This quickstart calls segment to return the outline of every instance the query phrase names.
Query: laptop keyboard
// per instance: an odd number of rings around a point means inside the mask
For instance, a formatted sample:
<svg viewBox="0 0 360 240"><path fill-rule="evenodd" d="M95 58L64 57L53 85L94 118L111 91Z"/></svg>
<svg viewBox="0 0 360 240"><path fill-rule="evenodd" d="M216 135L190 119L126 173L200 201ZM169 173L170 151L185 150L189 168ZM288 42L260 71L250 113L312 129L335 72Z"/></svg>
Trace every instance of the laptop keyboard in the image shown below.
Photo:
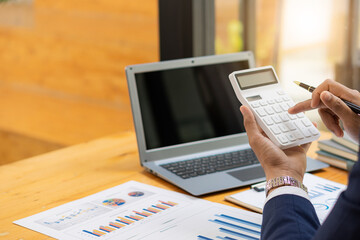
<svg viewBox="0 0 360 240"><path fill-rule="evenodd" d="M186 160L165 164L159 165L162 167L182 178L185 179L202 175L204 175L227 170L259 163L252 149L245 149L247 150L236 151L228 153L221 154L203 157L194 159Z"/></svg>

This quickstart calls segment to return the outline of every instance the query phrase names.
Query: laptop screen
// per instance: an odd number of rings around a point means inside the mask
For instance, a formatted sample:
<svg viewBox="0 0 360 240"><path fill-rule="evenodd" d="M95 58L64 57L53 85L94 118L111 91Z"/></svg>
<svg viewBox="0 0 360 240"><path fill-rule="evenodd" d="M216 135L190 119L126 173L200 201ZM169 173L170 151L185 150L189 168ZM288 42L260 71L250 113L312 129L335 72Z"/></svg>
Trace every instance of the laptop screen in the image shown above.
<svg viewBox="0 0 360 240"><path fill-rule="evenodd" d="M140 73L136 73L135 77L136 81L147 150L152 149L220 137L244 132L243 119L239 109L241 104L236 97L228 77L231 72L249 68L249 62L247 61L241 61L173 69Z"/></svg>

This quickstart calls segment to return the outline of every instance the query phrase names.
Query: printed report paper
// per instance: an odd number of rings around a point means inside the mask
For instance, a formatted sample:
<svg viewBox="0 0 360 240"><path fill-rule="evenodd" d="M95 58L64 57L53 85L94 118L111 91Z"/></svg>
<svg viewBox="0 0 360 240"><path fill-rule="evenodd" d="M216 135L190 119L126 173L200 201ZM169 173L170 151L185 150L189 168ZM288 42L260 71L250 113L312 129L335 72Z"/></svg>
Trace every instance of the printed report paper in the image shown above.
<svg viewBox="0 0 360 240"><path fill-rule="evenodd" d="M307 172L304 177L303 183L308 189L308 194L318 216L320 223L323 223L326 218L330 212L338 198L341 192L346 189L346 185L341 184L313 175ZM253 189L250 189L233 195L227 196L225 199L258 212L262 213L263 206L265 202L265 191L258 192Z"/></svg>
<svg viewBox="0 0 360 240"><path fill-rule="evenodd" d="M68 240L77 239L91 240L96 239L152 239L156 240L163 239L198 239L202 240L221 239L260 239L260 233L262 216L259 214L200 199L133 181L126 183L89 196L14 222L19 225L39 232L55 238Z"/></svg>

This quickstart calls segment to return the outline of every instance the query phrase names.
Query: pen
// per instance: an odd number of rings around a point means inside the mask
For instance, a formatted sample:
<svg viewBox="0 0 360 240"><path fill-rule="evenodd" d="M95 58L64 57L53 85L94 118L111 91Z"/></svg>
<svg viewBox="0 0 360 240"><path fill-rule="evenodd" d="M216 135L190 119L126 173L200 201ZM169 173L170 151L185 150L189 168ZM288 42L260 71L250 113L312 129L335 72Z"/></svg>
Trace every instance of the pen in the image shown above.
<svg viewBox="0 0 360 240"><path fill-rule="evenodd" d="M265 182L261 182L253 185L251 185L251 189L253 189L257 192L260 192L265 191L266 181Z"/></svg>
<svg viewBox="0 0 360 240"><path fill-rule="evenodd" d="M359 114L360 114L360 106L359 106L348 101L341 98L340 98L354 113ZM296 81L294 81L294 83L303 88L307 89L309 92L313 92L315 89L315 87L310 86L306 84Z"/></svg>

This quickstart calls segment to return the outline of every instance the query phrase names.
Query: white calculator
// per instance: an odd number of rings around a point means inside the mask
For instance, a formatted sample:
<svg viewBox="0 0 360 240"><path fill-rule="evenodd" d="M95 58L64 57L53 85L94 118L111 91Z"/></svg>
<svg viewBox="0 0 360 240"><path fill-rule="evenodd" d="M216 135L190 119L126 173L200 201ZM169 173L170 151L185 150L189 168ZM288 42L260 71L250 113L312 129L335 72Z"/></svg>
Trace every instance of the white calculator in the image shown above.
<svg viewBox="0 0 360 240"><path fill-rule="evenodd" d="M236 71L228 75L237 97L242 104L250 108L254 114L257 122L272 141L276 145L280 148L284 149L310 142L320 138L320 133L312 123L303 113L293 115L288 113L288 109L294 105L293 101L282 89L280 85L276 74L272 66L254 68L246 70Z"/></svg>

